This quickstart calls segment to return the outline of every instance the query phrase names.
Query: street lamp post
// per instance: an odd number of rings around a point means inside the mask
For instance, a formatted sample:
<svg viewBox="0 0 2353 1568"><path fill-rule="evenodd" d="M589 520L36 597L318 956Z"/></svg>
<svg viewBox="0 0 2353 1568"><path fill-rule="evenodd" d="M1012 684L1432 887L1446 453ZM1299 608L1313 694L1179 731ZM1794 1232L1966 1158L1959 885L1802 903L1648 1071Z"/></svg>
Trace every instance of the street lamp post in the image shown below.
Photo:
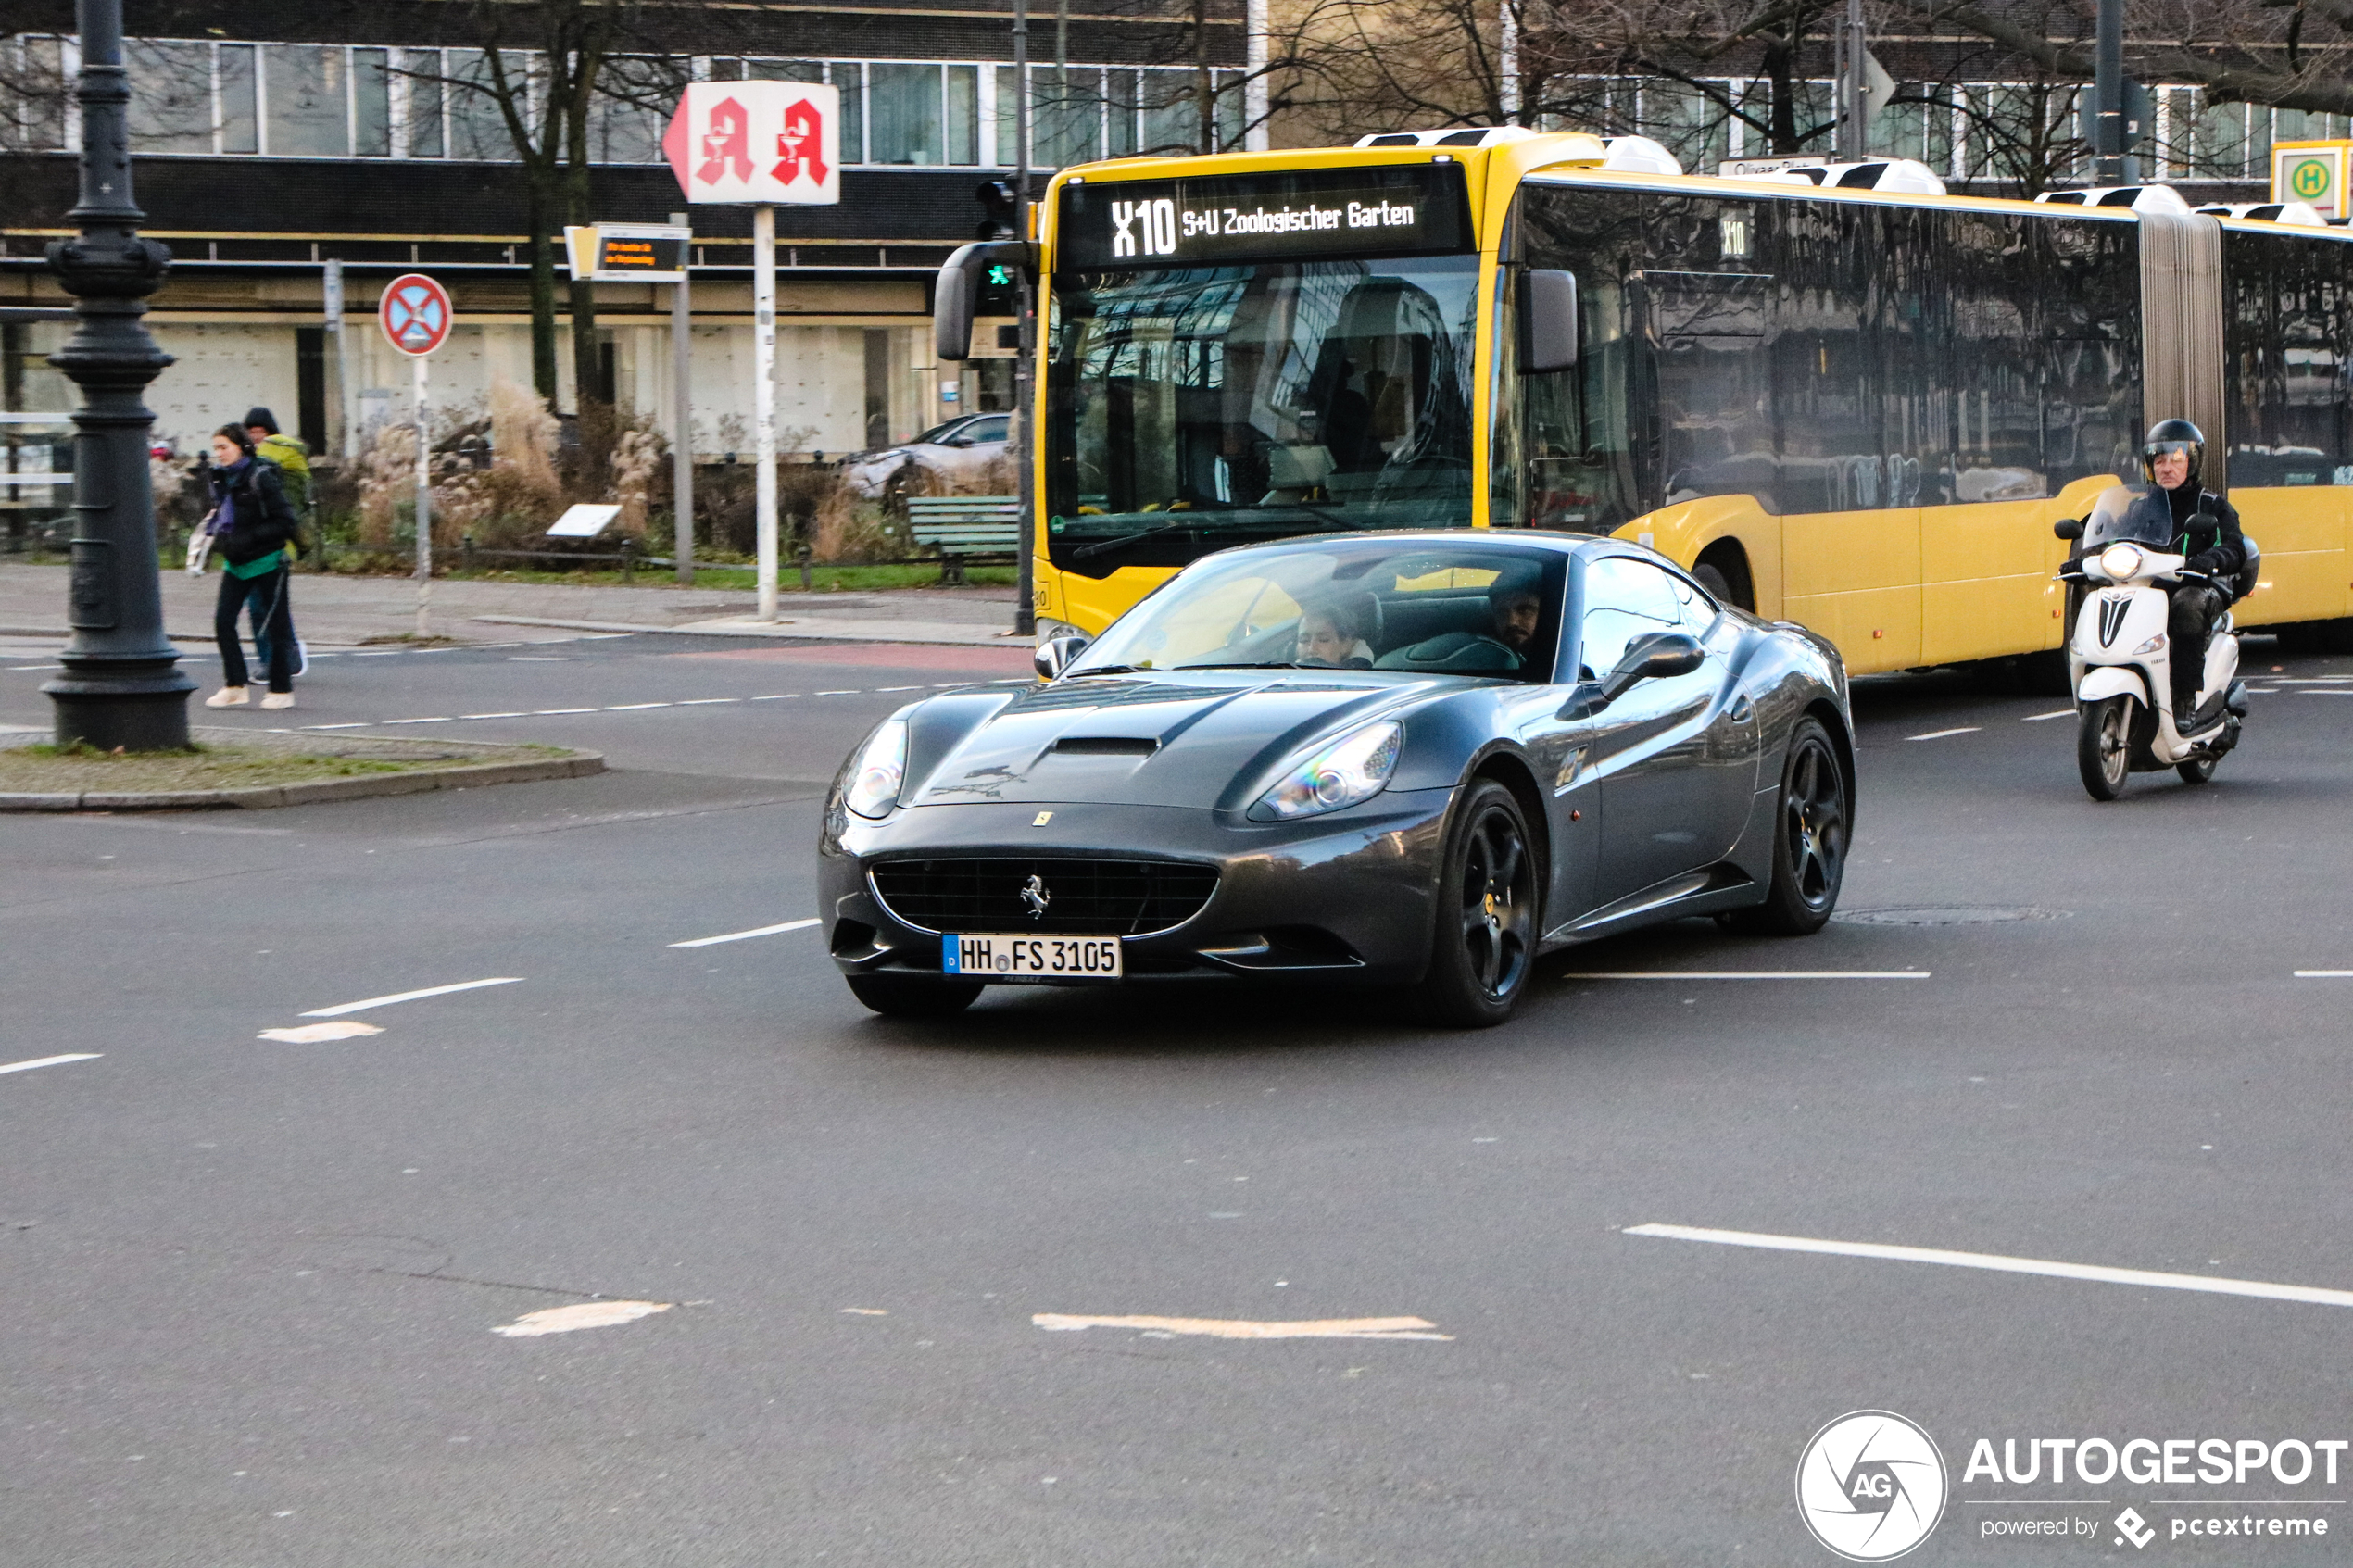
<svg viewBox="0 0 2353 1568"><path fill-rule="evenodd" d="M133 202L126 123L130 94L124 65L120 0L78 0L82 61L75 90L82 125L80 198L70 215L81 233L48 246L48 261L77 302L78 330L50 361L81 387L83 404L76 412L69 646L60 658L65 672L42 687L53 701L57 742L133 751L184 747L190 741L185 700L194 688L163 630L148 454L153 416L141 400L144 388L172 362L144 326L145 298L157 288L170 258L166 248L136 232L144 213Z"/></svg>

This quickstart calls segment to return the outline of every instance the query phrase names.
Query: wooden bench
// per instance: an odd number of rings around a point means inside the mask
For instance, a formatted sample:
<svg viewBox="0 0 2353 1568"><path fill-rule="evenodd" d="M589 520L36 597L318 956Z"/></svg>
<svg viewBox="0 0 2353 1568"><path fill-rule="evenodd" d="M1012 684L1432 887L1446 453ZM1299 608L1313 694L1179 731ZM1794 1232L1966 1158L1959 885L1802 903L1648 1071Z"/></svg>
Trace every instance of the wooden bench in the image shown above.
<svg viewBox="0 0 2353 1568"><path fill-rule="evenodd" d="M1021 546L1021 515L1018 496L910 496L907 503L911 533L916 544L937 548L942 558L941 583L963 583L965 562L976 557L1013 558Z"/></svg>

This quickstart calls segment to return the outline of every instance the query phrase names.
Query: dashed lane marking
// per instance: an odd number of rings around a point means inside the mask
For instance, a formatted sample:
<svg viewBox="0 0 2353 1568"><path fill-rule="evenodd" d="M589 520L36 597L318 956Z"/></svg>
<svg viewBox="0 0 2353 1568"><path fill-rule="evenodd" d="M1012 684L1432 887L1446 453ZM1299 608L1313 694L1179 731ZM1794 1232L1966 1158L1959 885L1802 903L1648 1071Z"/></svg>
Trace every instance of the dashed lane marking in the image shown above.
<svg viewBox="0 0 2353 1568"><path fill-rule="evenodd" d="M817 691L813 695L823 696L840 695L865 695L861 691L849 689L842 689L840 690L824 690Z"/></svg>
<svg viewBox="0 0 2353 1568"><path fill-rule="evenodd" d="M0 1065L0 1074L19 1073L50 1066L99 1059L104 1053L75 1053L57 1055Z"/></svg>
<svg viewBox="0 0 2353 1568"><path fill-rule="evenodd" d="M541 710L534 710L534 716L553 716L569 715L598 711L592 707Z"/></svg>
<svg viewBox="0 0 2353 1568"><path fill-rule="evenodd" d="M1907 741L1927 741L1980 732L1981 726L1966 726L1946 729L1908 736Z"/></svg>
<svg viewBox="0 0 2353 1568"><path fill-rule="evenodd" d="M1652 1223L1626 1228L1623 1235L1767 1249L1944 1265L2085 1281L2353 1308L2353 1291L2256 1281L2118 1268L2003 1255Z"/></svg>
<svg viewBox="0 0 2353 1568"><path fill-rule="evenodd" d="M323 1043L341 1039L363 1037L384 1033L381 1026L348 1020L307 1025L266 1029L258 1033L257 1038L289 1043Z"/></svg>
<svg viewBox="0 0 2353 1568"><path fill-rule="evenodd" d="M672 948L695 948L811 928L821 923L817 918L808 918L758 928L669 944Z"/></svg>
<svg viewBox="0 0 2353 1568"><path fill-rule="evenodd" d="M2353 970L2307 970L2294 972L2294 978L2353 978Z"/></svg>
<svg viewBox="0 0 2353 1568"><path fill-rule="evenodd" d="M602 710L606 711L630 711L672 707L673 703L666 701L609 706Z"/></svg>
<svg viewBox="0 0 2353 1568"><path fill-rule="evenodd" d="M398 725L454 721L452 716L428 716L422 717L394 719L380 721L385 725Z"/></svg>
<svg viewBox="0 0 2353 1568"><path fill-rule="evenodd" d="M492 1332L512 1339L626 1323L673 1309L674 1303L621 1300L605 1300L529 1312L511 1323L494 1327Z"/></svg>
<svg viewBox="0 0 2353 1568"><path fill-rule="evenodd" d="M457 716L462 720L487 720L509 719L532 716L528 711L512 711L472 713Z"/></svg>
<svg viewBox="0 0 2353 1568"><path fill-rule="evenodd" d="M744 700L738 697L728 696L698 699L680 699L676 706L696 706L730 704Z"/></svg>
<svg viewBox="0 0 2353 1568"><path fill-rule="evenodd" d="M2021 721L2042 721L2076 716L2077 710L2074 707L2066 709L2055 710L2023 717Z"/></svg>
<svg viewBox="0 0 2353 1568"><path fill-rule="evenodd" d="M1067 1332L1097 1327L1135 1329L1161 1336L1201 1336L1231 1339L1282 1339L1309 1338L1453 1340L1453 1336L1433 1332L1435 1324L1417 1317L1404 1317L1296 1321L1214 1320L1139 1315L1097 1316L1038 1312L1032 1317L1033 1325L1048 1331Z"/></svg>
<svg viewBox="0 0 2353 1568"><path fill-rule="evenodd" d="M1932 972L1916 971L1890 972L1567 972L1561 978L1571 980L1740 981L1818 980L1923 980L1931 977Z"/></svg>
<svg viewBox="0 0 2353 1568"><path fill-rule="evenodd" d="M300 1016L308 1018L328 1018L428 997L522 982L520 977L494 977L383 996L304 1012Z"/></svg>

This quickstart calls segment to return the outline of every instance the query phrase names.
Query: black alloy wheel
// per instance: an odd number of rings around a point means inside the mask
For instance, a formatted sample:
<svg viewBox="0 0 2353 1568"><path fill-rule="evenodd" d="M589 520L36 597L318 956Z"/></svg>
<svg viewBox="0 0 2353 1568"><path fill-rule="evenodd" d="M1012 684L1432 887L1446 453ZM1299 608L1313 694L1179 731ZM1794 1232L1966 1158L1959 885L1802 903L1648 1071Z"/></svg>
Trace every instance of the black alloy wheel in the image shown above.
<svg viewBox="0 0 2353 1568"><path fill-rule="evenodd" d="M2082 706L2079 715L2078 759L2081 780L2094 800L2112 801L2123 795L2129 779L2133 701L2130 696L2119 694Z"/></svg>
<svg viewBox="0 0 2353 1568"><path fill-rule="evenodd" d="M1520 805L1509 789L1491 779L1472 784L1458 811L1441 871L1433 953L1420 997L1428 1021L1452 1027L1489 1027L1504 1022L1511 1014L1533 970L1539 912L1539 869Z"/></svg>
<svg viewBox="0 0 2353 1568"><path fill-rule="evenodd" d="M1851 795L1840 756L1821 723L1809 716L1795 724L1785 758L1777 806L1772 877L1762 903L1727 915L1723 922L1733 929L1756 935L1802 935L1816 933L1828 922L1839 897L1848 848Z"/></svg>
<svg viewBox="0 0 2353 1568"><path fill-rule="evenodd" d="M977 982L935 981L887 975L854 975L846 977L854 997L870 1010L887 1016L911 1018L935 1018L950 1016L964 1010L977 998L984 987Z"/></svg>

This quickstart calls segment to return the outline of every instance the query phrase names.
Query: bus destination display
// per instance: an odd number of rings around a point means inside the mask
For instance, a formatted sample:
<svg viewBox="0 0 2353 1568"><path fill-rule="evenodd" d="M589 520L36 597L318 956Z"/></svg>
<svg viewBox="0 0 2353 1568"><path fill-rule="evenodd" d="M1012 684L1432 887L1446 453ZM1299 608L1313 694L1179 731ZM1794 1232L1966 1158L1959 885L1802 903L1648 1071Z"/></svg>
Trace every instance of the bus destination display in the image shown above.
<svg viewBox="0 0 2353 1568"><path fill-rule="evenodd" d="M1256 259L1457 251L1467 248L1469 232L1461 166L1418 164L1290 173L1076 184L1063 189L1057 259L1065 268L1088 269L1205 264Z"/></svg>

